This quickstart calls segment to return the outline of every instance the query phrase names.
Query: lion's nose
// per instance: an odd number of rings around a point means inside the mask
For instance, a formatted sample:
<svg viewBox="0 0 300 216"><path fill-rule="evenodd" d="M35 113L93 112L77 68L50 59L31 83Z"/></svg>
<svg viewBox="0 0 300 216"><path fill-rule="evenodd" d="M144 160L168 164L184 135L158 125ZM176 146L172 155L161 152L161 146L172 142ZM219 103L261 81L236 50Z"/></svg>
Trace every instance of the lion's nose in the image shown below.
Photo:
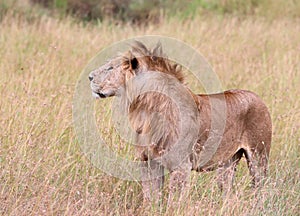
<svg viewBox="0 0 300 216"><path fill-rule="evenodd" d="M92 81L93 79L93 78L90 74L89 76L89 81Z"/></svg>

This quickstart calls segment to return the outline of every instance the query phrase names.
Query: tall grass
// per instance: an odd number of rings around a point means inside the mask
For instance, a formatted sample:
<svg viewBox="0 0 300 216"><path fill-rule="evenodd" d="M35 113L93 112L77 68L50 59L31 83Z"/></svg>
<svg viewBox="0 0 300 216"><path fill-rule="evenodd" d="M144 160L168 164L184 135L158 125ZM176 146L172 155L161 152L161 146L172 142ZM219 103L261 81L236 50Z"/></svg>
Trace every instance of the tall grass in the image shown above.
<svg viewBox="0 0 300 216"><path fill-rule="evenodd" d="M142 28L138 28L125 25L117 27L102 23L98 25L85 25L77 24L70 17L60 21L45 16L29 21L22 15L13 15L9 13L2 18L0 33L0 146L0 214L11 215L156 215L155 210L143 209L142 204L142 193L139 183L123 181L109 176L93 167L83 155L77 142L72 125L72 99L75 85L81 71L87 63L98 51L118 40L144 34L159 34L178 38L193 46L203 54L213 66L223 84L224 89L235 88L249 89L260 95L269 107L272 116L274 132L270 158L269 176L262 190L256 193L249 189L249 177L244 160L240 164L235 185L235 194L224 201L216 185L214 173L199 174L194 172L191 181L191 192L182 209L178 210L177 214L194 215L299 215L300 185L300 123L299 85L300 81L300 48L299 39L300 25L298 21L293 19L279 19L273 22L258 18L249 18L239 19L234 17L216 18L197 17L193 20L181 22L175 18L157 25L152 25ZM193 79L188 79L189 84L194 91L200 91ZM110 100L94 102L99 106L107 106ZM108 131L108 138L116 140L114 131ZM100 123L103 114L99 112L98 116ZM117 143L110 144L119 148ZM102 122L101 127L106 125Z"/></svg>

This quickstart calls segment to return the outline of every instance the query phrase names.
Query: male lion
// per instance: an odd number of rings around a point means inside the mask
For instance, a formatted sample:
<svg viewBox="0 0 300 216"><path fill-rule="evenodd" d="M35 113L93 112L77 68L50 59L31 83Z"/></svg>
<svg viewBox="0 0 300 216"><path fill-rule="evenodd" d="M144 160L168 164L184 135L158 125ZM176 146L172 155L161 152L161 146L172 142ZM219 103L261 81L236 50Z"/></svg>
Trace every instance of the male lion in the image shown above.
<svg viewBox="0 0 300 216"><path fill-rule="evenodd" d="M172 76L179 83L187 89L196 105L197 109L192 115L198 116L198 131L197 140L190 155L183 165L178 167L173 167L171 163L163 163L153 159L163 156L178 139L179 129L178 109L167 96L152 92L141 95L130 101L127 107L131 126L137 134L136 142L141 146L137 147L141 161L150 161L150 170L144 175L153 175L153 179L142 182L144 196L144 200L158 199L160 187L163 185L164 175L157 175L154 170L163 173L163 168L167 168L170 172L170 194L187 186L190 170L203 171L218 170L218 183L221 189L227 192L231 189L235 169L243 154L246 158L250 173L253 179L253 186L258 186L266 175L271 141L272 128L270 115L266 106L258 96L252 92L244 90L231 90L216 94L207 95L203 94L195 95L183 84L183 75L180 67L163 56L161 45L157 45L152 51L140 42L135 42L130 51L120 56L110 60L105 64L90 73L89 78L93 95L97 98L104 98L118 95L127 99L130 89L127 81L134 77L138 77L143 74L160 72ZM205 152L205 148L209 148L206 143L211 133L212 112L219 112L212 109L211 101L218 101L223 99L226 106L226 119L224 119L225 128L219 146L206 164L198 164L201 159L201 153ZM163 121L159 121L160 117L153 119L153 113L162 115L168 126L163 125ZM146 133L150 138L144 139ZM158 136L156 130L160 131ZM221 117L218 121L222 121Z"/></svg>

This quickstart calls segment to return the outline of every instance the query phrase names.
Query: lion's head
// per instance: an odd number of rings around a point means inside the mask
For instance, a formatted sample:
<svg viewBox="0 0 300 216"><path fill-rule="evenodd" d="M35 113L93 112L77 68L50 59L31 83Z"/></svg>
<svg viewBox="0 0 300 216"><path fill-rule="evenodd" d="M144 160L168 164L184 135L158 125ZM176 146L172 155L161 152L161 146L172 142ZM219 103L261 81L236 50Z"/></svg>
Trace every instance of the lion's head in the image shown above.
<svg viewBox="0 0 300 216"><path fill-rule="evenodd" d="M165 73L173 76L183 83L183 76L181 68L178 64L173 63L165 57L162 52L162 48L160 43L157 44L156 47L150 50L143 44L141 42L135 41L134 45L131 48L131 50L115 58L110 60L105 64L101 66L97 69L93 71L89 74L89 79L91 82L91 87L93 96L97 98L104 98L113 96L118 95L119 91L126 86L126 81L140 73L152 71L157 71Z"/></svg>

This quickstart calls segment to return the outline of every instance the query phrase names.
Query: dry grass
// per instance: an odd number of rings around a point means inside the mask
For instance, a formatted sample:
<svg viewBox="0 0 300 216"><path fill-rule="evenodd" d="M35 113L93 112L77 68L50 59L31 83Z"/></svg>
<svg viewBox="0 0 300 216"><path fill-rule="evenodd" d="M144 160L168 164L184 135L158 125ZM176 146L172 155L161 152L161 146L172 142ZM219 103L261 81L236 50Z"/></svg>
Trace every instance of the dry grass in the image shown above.
<svg viewBox="0 0 300 216"><path fill-rule="evenodd" d="M178 38L197 48L212 64L224 85L224 89L233 88L249 89L258 93L268 105L272 114L274 133L270 161L270 174L264 188L259 192L255 193L249 189L249 179L245 164L241 164L235 185L236 193L228 199L223 200L216 186L214 173L202 174L193 173L191 193L183 208L177 214L197 215L299 215L300 185L300 111L299 97L300 93L300 45L299 41L300 27L300 20L282 19L271 22L256 18L246 18L242 20L231 17L220 19L211 17L206 19L199 18L181 23L174 19L157 26L150 26L140 29L128 26L116 27L103 24L96 26L83 26L68 19L61 21L46 17L28 22L22 17L13 17L8 14L0 24L0 111L0 204L0 215L134 215L155 214L154 210L149 212L141 207L141 188L137 182L126 182L109 176L93 167L87 159L83 156L77 143L72 125L72 97L76 82L82 70L90 58L103 48L116 41L133 36L148 34L159 34ZM189 84L196 90L195 82Z"/></svg>

